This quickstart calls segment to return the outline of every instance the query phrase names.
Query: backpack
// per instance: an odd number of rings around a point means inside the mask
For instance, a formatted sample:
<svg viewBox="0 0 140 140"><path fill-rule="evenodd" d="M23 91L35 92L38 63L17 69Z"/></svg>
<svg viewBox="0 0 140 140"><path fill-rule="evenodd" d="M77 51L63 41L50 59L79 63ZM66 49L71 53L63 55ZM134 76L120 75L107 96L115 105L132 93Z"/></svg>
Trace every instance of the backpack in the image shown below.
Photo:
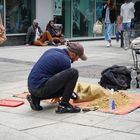
<svg viewBox="0 0 140 140"><path fill-rule="evenodd" d="M131 76L131 71L124 66L122 66L114 65L106 69L101 72L101 78L99 82L99 84L103 87L107 89L111 89L113 88L115 90L125 90L129 88L130 88Z"/></svg>

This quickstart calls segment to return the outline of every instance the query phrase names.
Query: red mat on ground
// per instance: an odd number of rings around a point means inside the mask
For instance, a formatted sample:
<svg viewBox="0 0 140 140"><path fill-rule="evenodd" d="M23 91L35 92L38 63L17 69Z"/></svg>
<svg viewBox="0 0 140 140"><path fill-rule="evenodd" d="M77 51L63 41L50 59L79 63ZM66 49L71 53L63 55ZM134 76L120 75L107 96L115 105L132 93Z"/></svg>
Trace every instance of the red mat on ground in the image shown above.
<svg viewBox="0 0 140 140"><path fill-rule="evenodd" d="M98 111L105 112L106 113L110 113L119 115L123 115L133 111L134 110L140 107L140 95L136 95L132 94L134 95L127 94L129 97L133 99L133 102L130 104L124 107L121 107L116 109L112 112L111 112L107 109L98 109ZM71 102L71 104L75 105L81 108L85 108L92 102L91 101L87 102L75 103Z"/></svg>
<svg viewBox="0 0 140 140"><path fill-rule="evenodd" d="M24 104L24 101L14 100L2 99L4 100L0 100L0 106L14 107L20 106L20 105Z"/></svg>

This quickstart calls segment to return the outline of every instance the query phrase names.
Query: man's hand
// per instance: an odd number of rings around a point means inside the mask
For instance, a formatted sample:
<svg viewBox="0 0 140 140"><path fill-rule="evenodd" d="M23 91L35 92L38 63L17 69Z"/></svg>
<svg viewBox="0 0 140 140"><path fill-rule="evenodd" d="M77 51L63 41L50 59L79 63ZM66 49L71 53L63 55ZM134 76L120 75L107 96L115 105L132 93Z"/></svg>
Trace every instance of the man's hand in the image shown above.
<svg viewBox="0 0 140 140"><path fill-rule="evenodd" d="M51 101L52 103L56 103L61 101L60 97L55 97L57 98L52 98Z"/></svg>

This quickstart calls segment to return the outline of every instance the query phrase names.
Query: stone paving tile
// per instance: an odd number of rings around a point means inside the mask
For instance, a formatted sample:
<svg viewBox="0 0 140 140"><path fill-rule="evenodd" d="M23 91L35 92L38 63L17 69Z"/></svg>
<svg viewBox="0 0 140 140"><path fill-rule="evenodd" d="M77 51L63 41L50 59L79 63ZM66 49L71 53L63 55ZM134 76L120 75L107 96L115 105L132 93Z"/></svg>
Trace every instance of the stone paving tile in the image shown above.
<svg viewBox="0 0 140 140"><path fill-rule="evenodd" d="M38 128L25 131L23 131L31 135L38 136L39 138L51 140L88 140L89 137L92 137L100 135L105 135L111 132L110 130L106 130L98 128L88 127L82 125L70 124L62 122L55 124Z"/></svg>
<svg viewBox="0 0 140 140"><path fill-rule="evenodd" d="M92 126L100 123L101 122L102 122L109 118L107 115L106 117L104 116L90 115L89 115L85 113L82 113L78 114L78 115L67 118L64 120L62 121L76 124L79 124L87 126Z"/></svg>
<svg viewBox="0 0 140 140"><path fill-rule="evenodd" d="M1 115L6 116L2 118L1 117L0 124L8 127L11 128L18 130L20 130L20 131L24 129L32 129L34 128L43 126L53 124L58 122L56 121L55 121L47 119L37 118L32 116L28 116L16 114L7 113L1 112Z"/></svg>
<svg viewBox="0 0 140 140"><path fill-rule="evenodd" d="M134 129L140 125L140 122L137 122L125 120L113 118L108 118L110 119L107 119L104 121L93 126L100 127L106 129L116 130L124 132L129 132Z"/></svg>
<svg viewBox="0 0 140 140"><path fill-rule="evenodd" d="M138 127L131 131L131 133L134 133L139 134L139 140L140 138L140 124Z"/></svg>
<svg viewBox="0 0 140 140"><path fill-rule="evenodd" d="M140 139L140 135L126 133L118 132L116 132L115 131L104 135L95 136L95 137L88 138L88 140L139 140Z"/></svg>
<svg viewBox="0 0 140 140"><path fill-rule="evenodd" d="M123 115L117 115L113 116L113 119L118 119L131 121L138 122L140 123L140 112L136 111L133 111L133 112Z"/></svg>
<svg viewBox="0 0 140 140"><path fill-rule="evenodd" d="M21 131L19 131L15 129L2 125L0 125L0 140L40 140L36 137L38 136L33 136L29 134L27 134Z"/></svg>

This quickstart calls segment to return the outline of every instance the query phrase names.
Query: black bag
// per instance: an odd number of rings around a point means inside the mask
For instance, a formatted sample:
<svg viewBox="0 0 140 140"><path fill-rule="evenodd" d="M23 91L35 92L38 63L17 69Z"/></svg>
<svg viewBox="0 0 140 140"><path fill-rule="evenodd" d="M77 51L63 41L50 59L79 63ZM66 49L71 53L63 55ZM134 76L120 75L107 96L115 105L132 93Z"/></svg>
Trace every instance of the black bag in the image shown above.
<svg viewBox="0 0 140 140"><path fill-rule="evenodd" d="M129 88L130 88L131 75L130 72L131 74L130 70L129 70L124 66L122 66L114 65L106 69L101 72L101 76L102 76L99 83L102 87L110 89L113 88L115 90L125 90Z"/></svg>

